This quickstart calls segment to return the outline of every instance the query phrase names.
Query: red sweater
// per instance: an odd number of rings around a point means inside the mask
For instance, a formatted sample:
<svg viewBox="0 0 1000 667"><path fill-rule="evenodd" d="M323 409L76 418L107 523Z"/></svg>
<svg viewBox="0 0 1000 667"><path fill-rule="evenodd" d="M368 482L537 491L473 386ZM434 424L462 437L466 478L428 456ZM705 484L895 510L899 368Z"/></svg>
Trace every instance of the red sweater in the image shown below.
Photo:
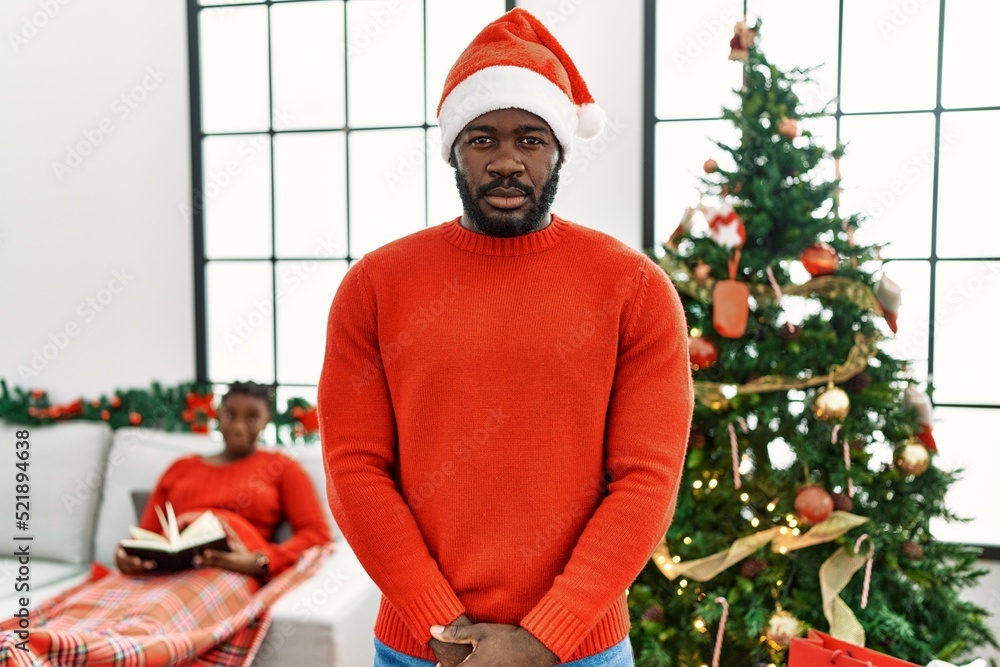
<svg viewBox="0 0 1000 667"><path fill-rule="evenodd" d="M280 453L258 449L250 456L225 465L211 465L195 454L178 459L165 471L148 500L139 527L161 533L161 527L154 508L169 500L177 515L193 511L218 510L225 519L231 511L246 521L230 520L230 525L250 551L261 549L269 557L269 571L275 575L293 564L305 548L330 542L329 529L308 475L295 461ZM270 543L275 528L287 516L294 535L280 544Z"/></svg>
<svg viewBox="0 0 1000 667"><path fill-rule="evenodd" d="M332 301L318 403L330 502L337 523L368 573L384 593L374 632L387 646L432 661L429 628L465 613L474 621L521 625L566 662L591 655L622 641L630 629L625 593L670 525L694 407L685 318L678 295L665 273L647 257L607 235L555 216L544 229L514 238L491 237L464 229L456 219L412 234L366 254L349 268Z"/></svg>

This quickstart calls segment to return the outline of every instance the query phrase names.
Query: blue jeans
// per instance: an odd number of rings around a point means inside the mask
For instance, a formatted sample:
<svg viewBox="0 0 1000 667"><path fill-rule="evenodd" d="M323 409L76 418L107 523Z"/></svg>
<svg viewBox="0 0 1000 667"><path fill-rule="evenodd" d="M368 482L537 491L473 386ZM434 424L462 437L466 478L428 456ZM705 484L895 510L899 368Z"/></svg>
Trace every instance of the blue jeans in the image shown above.
<svg viewBox="0 0 1000 667"><path fill-rule="evenodd" d="M634 658L630 641L627 636L622 642L606 650L588 657L565 663L557 663L566 667L634 667ZM375 657L373 667L435 667L436 663L412 657L392 649L375 638Z"/></svg>

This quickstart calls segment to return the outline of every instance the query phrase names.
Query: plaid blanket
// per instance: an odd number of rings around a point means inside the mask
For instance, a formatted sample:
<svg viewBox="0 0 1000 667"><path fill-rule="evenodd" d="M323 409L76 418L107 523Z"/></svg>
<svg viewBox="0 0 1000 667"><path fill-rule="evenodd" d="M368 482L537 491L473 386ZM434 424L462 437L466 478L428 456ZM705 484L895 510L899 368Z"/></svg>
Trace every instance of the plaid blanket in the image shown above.
<svg viewBox="0 0 1000 667"><path fill-rule="evenodd" d="M270 624L269 608L280 596L312 575L332 550L332 545L310 548L302 554L296 566L285 570L262 587L255 578L216 568L197 568L174 574L127 576L95 564L87 581L43 603L29 614L27 652L16 646L24 640L18 636L18 618L0 622L0 664L22 667L171 667L185 665L228 667L244 667L252 663Z"/></svg>

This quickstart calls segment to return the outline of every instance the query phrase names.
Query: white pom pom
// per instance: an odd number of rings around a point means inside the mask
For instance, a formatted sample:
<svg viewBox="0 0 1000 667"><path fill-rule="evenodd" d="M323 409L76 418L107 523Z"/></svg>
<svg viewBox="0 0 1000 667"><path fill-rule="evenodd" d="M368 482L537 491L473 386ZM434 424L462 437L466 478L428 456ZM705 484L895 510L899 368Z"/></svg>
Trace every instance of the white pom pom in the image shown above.
<svg viewBox="0 0 1000 667"><path fill-rule="evenodd" d="M606 112L596 104L590 103L581 105L577 109L578 126L575 134L582 139L593 139L600 135L604 128L606 120Z"/></svg>

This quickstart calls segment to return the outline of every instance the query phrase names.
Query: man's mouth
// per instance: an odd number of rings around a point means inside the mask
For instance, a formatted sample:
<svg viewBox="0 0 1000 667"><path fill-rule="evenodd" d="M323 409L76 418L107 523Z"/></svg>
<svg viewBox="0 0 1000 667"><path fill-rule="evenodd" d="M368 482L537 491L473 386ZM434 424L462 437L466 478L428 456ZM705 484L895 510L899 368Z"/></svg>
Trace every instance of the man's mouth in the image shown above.
<svg viewBox="0 0 1000 667"><path fill-rule="evenodd" d="M523 191L516 188L494 188L482 197L493 207L500 209L516 209L523 205L528 199L527 194Z"/></svg>

